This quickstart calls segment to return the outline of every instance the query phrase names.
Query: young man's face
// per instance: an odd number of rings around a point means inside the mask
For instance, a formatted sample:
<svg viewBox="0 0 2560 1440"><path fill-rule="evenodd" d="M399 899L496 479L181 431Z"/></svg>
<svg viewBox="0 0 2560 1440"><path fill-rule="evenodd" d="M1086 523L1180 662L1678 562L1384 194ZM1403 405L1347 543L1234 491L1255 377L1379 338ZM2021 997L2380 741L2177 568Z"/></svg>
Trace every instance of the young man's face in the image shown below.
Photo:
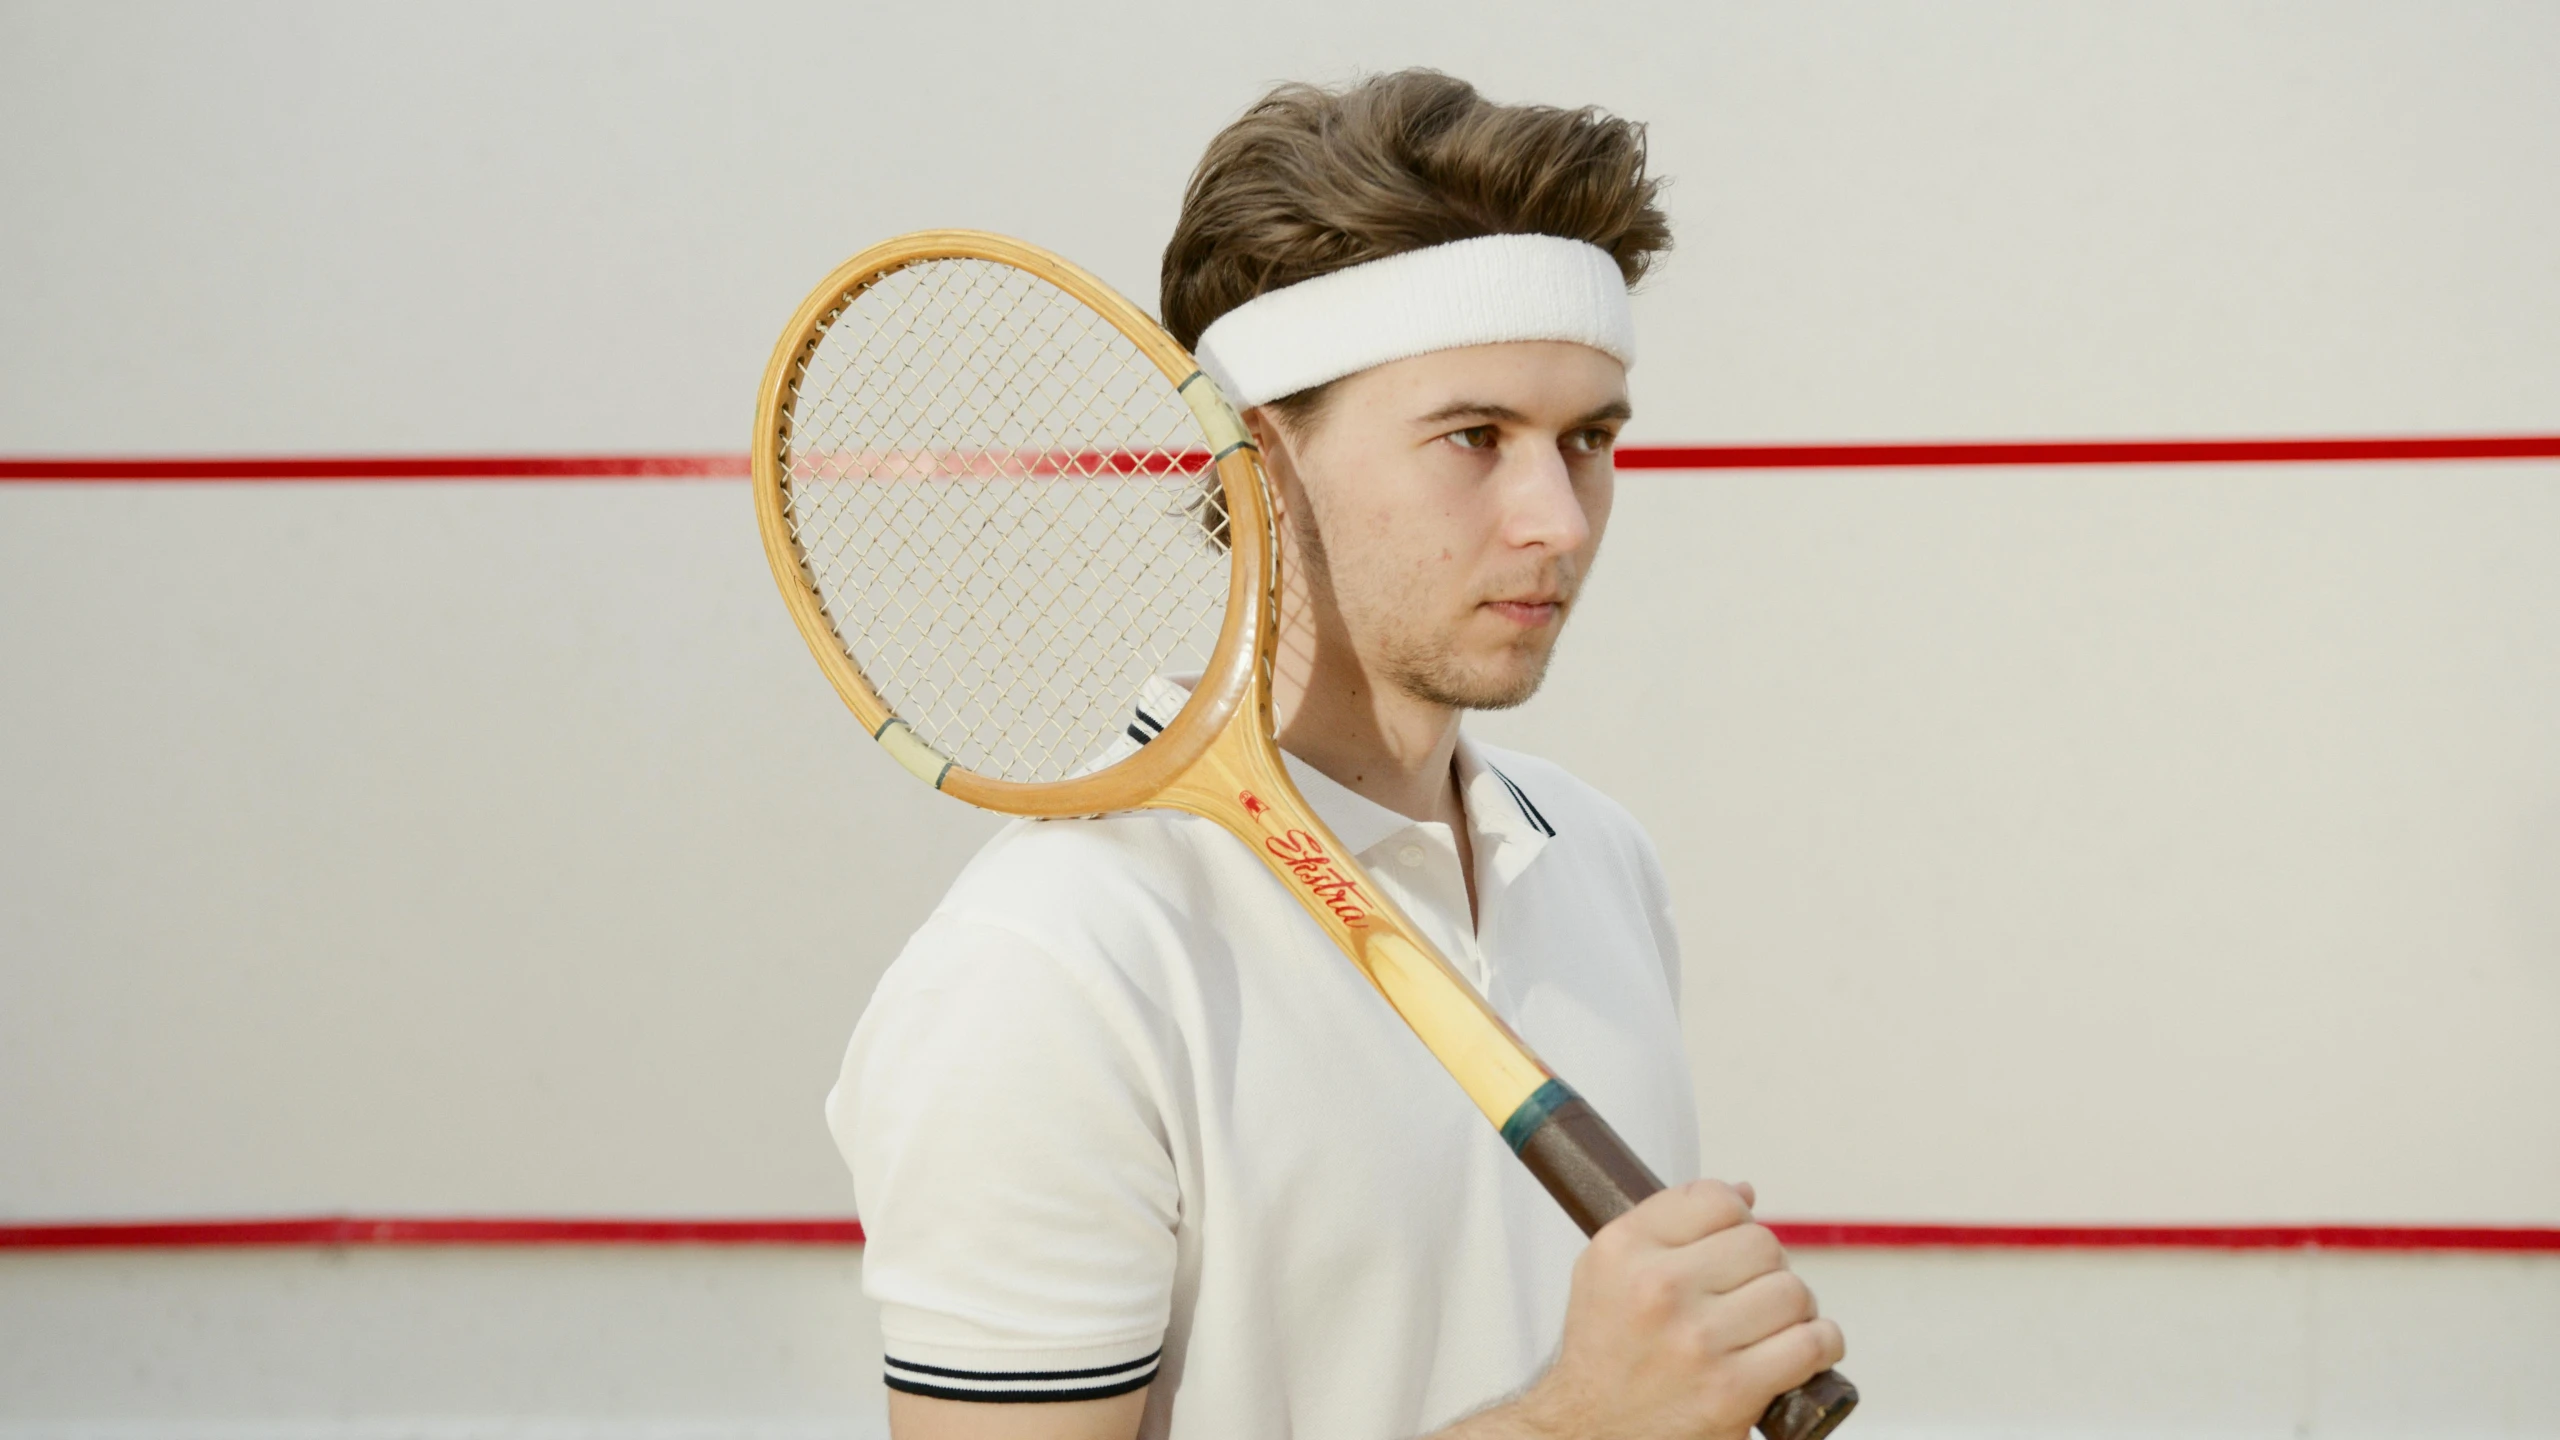
<svg viewBox="0 0 2560 1440"><path fill-rule="evenodd" d="M1292 542L1326 629L1338 628L1371 676L1418 699L1455 708L1499 708L1519 704L1535 692L1602 537L1613 497L1612 445L1629 412L1624 367L1608 355L1578 344L1540 341L1491 344L1433 353L1380 366L1337 382L1313 423L1290 432L1272 467L1288 512Z"/></svg>

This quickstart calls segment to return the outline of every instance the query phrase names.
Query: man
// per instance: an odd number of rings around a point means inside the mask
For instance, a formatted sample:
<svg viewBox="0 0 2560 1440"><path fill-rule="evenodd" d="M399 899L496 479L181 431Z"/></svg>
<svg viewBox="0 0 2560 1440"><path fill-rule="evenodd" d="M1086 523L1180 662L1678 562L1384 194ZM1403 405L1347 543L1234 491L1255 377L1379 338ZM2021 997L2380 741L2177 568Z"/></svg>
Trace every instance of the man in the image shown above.
<svg viewBox="0 0 2560 1440"><path fill-rule="evenodd" d="M1518 704L1535 691L1606 527L1632 347L1624 289L1669 242L1637 126L1593 112L1495 106L1450 77L1414 70L1334 91L1284 86L1217 137L1195 174L1163 270L1164 319L1244 410L1269 466L1288 548L1275 695L1292 776L1330 826L1493 1005L1674 1184L1585 1243L1428 1054L1244 847L1206 821L1160 812L1012 825L977 858L885 976L856 1033L829 1110L870 1236L864 1286L881 1305L896 1440L1412 1437L1741 1437L1771 1399L1841 1358L1842 1341L1751 1213L1749 1188L1696 1180L1696 1127L1675 1012L1679 961L1654 851L1626 812L1549 764L1469 743L1463 713ZM1159 677L1137 707L1160 718L1182 702L1179 677Z"/></svg>

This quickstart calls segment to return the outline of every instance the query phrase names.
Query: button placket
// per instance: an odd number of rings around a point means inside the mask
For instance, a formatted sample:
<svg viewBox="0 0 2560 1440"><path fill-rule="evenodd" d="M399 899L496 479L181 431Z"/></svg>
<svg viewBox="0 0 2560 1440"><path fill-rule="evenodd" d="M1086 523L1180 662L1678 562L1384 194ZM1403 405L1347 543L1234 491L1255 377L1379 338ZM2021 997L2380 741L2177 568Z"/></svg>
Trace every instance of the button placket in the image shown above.
<svg viewBox="0 0 2560 1440"><path fill-rule="evenodd" d="M1480 993L1485 993L1490 977L1478 939L1477 927L1469 903L1466 877L1461 873L1454 842L1433 843L1423 862L1441 896L1442 907L1456 936L1458 953L1451 957L1458 961ZM1440 863L1428 863L1435 857Z"/></svg>
<svg viewBox="0 0 2560 1440"><path fill-rule="evenodd" d="M1442 828L1420 823L1385 839L1367 853L1380 884L1390 887L1456 969L1481 993L1487 979L1483 958L1476 944L1464 877L1458 872L1455 848Z"/></svg>
<svg viewBox="0 0 2560 1440"><path fill-rule="evenodd" d="M1509 1014L1496 989L1498 978L1492 963L1506 887L1501 860L1507 837L1475 825L1473 810L1467 815L1476 868L1475 881L1476 923L1469 938L1472 947L1480 992L1499 1014Z"/></svg>

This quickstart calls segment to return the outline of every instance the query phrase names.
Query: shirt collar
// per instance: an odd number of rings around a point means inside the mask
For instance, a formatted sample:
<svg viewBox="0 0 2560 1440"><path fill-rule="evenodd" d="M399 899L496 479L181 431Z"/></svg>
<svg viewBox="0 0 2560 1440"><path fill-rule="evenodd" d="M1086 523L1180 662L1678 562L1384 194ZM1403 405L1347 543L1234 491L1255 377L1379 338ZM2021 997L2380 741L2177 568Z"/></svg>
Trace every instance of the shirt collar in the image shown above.
<svg viewBox="0 0 2560 1440"><path fill-rule="evenodd" d="M1506 887L1523 872L1556 832L1529 794L1481 754L1462 731L1455 749L1456 775L1480 874L1487 870ZM1350 854L1360 856L1419 822L1354 792L1294 755L1283 752L1283 761L1293 783ZM1186 701L1196 675L1151 676L1133 707L1128 729L1095 768L1130 753L1165 725Z"/></svg>
<svg viewBox="0 0 2560 1440"><path fill-rule="evenodd" d="M1418 822L1345 787L1300 758L1283 751L1283 759L1291 779L1306 800L1352 855L1360 855Z"/></svg>
<svg viewBox="0 0 2560 1440"><path fill-rule="evenodd" d="M1557 833L1552 824L1518 783L1493 765L1461 732L1456 749L1457 778L1477 850L1480 872L1489 862L1493 875L1506 886L1517 878Z"/></svg>

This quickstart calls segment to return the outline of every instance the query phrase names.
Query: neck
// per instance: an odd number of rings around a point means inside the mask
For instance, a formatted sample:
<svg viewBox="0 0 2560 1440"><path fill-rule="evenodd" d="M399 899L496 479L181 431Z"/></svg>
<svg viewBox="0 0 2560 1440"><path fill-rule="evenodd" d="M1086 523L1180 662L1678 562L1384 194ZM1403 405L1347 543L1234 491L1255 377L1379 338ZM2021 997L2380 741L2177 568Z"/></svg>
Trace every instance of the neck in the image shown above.
<svg viewBox="0 0 2560 1440"><path fill-rule="evenodd" d="M1292 684L1285 674L1277 676L1276 704L1283 718L1278 739L1283 748L1351 791L1412 819L1442 821L1463 832L1463 816L1455 780L1454 755L1462 712L1415 699L1361 671L1328 674L1322 667Z"/></svg>
<svg viewBox="0 0 2560 1440"><path fill-rule="evenodd" d="M1414 697L1376 674L1357 652L1335 609L1310 593L1303 569L1284 564L1273 694L1281 747L1356 794L1412 819L1440 821L1465 834L1464 814L1455 778L1454 756L1463 711Z"/></svg>
<svg viewBox="0 0 2560 1440"><path fill-rule="evenodd" d="M1273 523L1281 539L1273 697L1280 747L1354 793L1412 819L1449 823L1463 851L1467 830L1453 764L1462 711L1419 699L1383 679L1360 654L1325 579L1321 546L1304 511L1309 502L1297 479L1294 452L1288 436L1269 413L1258 408L1248 414L1264 449L1274 487Z"/></svg>

